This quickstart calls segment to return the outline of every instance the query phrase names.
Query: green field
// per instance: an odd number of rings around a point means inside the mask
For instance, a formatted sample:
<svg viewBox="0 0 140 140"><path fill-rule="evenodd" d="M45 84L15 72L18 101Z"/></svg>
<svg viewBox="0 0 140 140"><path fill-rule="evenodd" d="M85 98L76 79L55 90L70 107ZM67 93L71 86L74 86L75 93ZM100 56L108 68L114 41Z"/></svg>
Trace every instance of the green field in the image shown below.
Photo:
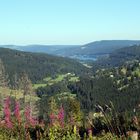
<svg viewBox="0 0 140 140"><path fill-rule="evenodd" d="M133 74L138 76L139 78L140 76L140 68L137 68L133 73Z"/></svg>
<svg viewBox="0 0 140 140"><path fill-rule="evenodd" d="M60 82L64 80L68 80L70 82L75 82L79 81L79 77L75 76L75 74L68 73L66 74L61 74L54 77L47 77L43 79L42 83L36 84L33 85L33 89L36 89L40 87L43 87L55 84L56 83Z"/></svg>

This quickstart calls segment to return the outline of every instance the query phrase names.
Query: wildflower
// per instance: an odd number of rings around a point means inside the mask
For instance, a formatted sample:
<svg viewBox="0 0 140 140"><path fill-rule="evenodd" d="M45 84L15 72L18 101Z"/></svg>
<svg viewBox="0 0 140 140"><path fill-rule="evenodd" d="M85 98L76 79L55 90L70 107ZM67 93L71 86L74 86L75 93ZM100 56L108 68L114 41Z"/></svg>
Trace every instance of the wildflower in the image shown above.
<svg viewBox="0 0 140 140"><path fill-rule="evenodd" d="M25 109L25 110L24 114L25 112L25 117L26 121L30 120L30 115L31 111L30 113L30 107L28 105Z"/></svg>
<svg viewBox="0 0 140 140"><path fill-rule="evenodd" d="M62 127L64 126L64 110L62 106L61 107L58 114L58 118L59 122Z"/></svg>
<svg viewBox="0 0 140 140"><path fill-rule="evenodd" d="M89 138L92 138L92 129L90 129L92 128L88 129L88 134Z"/></svg>
<svg viewBox="0 0 140 140"><path fill-rule="evenodd" d="M25 115L26 123L28 123L25 125L29 126L27 124L31 124L29 125L35 126L37 124L37 120L31 116L31 110L29 106L28 105L25 109Z"/></svg>
<svg viewBox="0 0 140 140"><path fill-rule="evenodd" d="M7 97L4 103L4 113L5 117L4 118L6 125L8 128L12 128L13 124L12 126L11 117L10 104L10 97Z"/></svg>
<svg viewBox="0 0 140 140"><path fill-rule="evenodd" d="M36 118L32 117L30 117L30 124L33 126L37 125L38 122Z"/></svg>
<svg viewBox="0 0 140 140"><path fill-rule="evenodd" d="M20 109L19 101L18 103L16 100L15 105L14 114L19 123L21 122Z"/></svg>

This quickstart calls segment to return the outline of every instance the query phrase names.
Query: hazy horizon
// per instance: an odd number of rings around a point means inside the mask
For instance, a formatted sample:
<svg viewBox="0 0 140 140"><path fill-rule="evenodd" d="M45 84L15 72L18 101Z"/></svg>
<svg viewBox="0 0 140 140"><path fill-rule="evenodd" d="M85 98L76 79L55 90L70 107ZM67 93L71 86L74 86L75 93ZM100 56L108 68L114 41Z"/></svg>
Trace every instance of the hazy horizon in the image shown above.
<svg viewBox="0 0 140 140"><path fill-rule="evenodd" d="M97 40L89 42L87 42L83 44L0 44L0 46L38 46L36 45L40 46L38 45L43 46L76 46L74 47L79 46L85 45L91 43L105 41L140 41L140 39L134 40L136 39L116 39L110 40L112 39L108 39L104 40Z"/></svg>

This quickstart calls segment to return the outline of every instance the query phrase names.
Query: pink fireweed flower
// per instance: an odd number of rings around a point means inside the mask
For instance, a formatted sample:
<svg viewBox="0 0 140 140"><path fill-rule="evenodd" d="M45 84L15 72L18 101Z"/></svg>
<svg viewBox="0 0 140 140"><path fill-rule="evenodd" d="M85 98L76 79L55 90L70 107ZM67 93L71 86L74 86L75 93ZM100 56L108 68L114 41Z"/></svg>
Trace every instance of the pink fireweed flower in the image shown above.
<svg viewBox="0 0 140 140"><path fill-rule="evenodd" d="M4 117L5 123L8 128L12 128L13 124L12 126L11 117L10 104L10 97L7 97L4 103Z"/></svg>
<svg viewBox="0 0 140 140"><path fill-rule="evenodd" d="M88 134L89 138L92 137L92 129L90 127L88 130Z"/></svg>
<svg viewBox="0 0 140 140"><path fill-rule="evenodd" d="M30 115L31 111L30 113L30 107L28 106L26 107L25 108L25 112L24 113L26 121L30 120Z"/></svg>
<svg viewBox="0 0 140 140"><path fill-rule="evenodd" d="M61 105L61 107L58 114L58 118L59 122L62 127L64 126L64 109Z"/></svg>
<svg viewBox="0 0 140 140"><path fill-rule="evenodd" d="M20 109L19 101L18 103L16 100L15 105L14 114L19 123L21 122Z"/></svg>
<svg viewBox="0 0 140 140"><path fill-rule="evenodd" d="M31 116L30 119L30 123L33 127L34 126L38 124L38 120L35 118Z"/></svg>
<svg viewBox="0 0 140 140"><path fill-rule="evenodd" d="M37 120L31 116L31 110L29 106L28 105L25 109L25 116L26 124L31 124L29 125L35 126L37 124Z"/></svg>

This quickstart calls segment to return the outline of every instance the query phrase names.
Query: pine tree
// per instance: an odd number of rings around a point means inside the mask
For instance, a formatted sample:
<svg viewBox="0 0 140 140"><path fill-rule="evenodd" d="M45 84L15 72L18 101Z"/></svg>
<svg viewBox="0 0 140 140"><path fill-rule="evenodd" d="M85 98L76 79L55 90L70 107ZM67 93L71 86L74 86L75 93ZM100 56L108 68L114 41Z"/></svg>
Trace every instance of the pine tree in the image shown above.
<svg viewBox="0 0 140 140"><path fill-rule="evenodd" d="M18 74L16 72L13 77L14 79L13 86L11 87L15 90L18 90L19 88L19 83Z"/></svg>
<svg viewBox="0 0 140 140"><path fill-rule="evenodd" d="M30 79L29 79L27 74L24 72L23 72L20 79L19 84L20 89L24 90L23 91L24 100L24 104L26 102L25 97L26 99L26 95L31 95L32 91L32 83Z"/></svg>
<svg viewBox="0 0 140 140"><path fill-rule="evenodd" d="M24 74L23 72L19 82L19 88L23 90L23 98L24 102L23 105L24 103L24 108L27 106L29 106L31 110L31 115L36 116L38 115L38 105L36 100L32 100L32 96L34 96L35 98L36 95L33 90L32 85L32 83L27 74L24 72ZM29 98L26 99L27 95Z"/></svg>
<svg viewBox="0 0 140 140"><path fill-rule="evenodd" d="M5 72L5 68L1 59L0 60L0 87L6 87L8 83L7 81L7 77Z"/></svg>
<svg viewBox="0 0 140 140"><path fill-rule="evenodd" d="M4 88L7 87L8 83L7 78L5 71L5 68L1 59L0 60L0 87ZM2 94L0 90L0 117L4 116L3 115L3 106L5 97L3 93Z"/></svg>

